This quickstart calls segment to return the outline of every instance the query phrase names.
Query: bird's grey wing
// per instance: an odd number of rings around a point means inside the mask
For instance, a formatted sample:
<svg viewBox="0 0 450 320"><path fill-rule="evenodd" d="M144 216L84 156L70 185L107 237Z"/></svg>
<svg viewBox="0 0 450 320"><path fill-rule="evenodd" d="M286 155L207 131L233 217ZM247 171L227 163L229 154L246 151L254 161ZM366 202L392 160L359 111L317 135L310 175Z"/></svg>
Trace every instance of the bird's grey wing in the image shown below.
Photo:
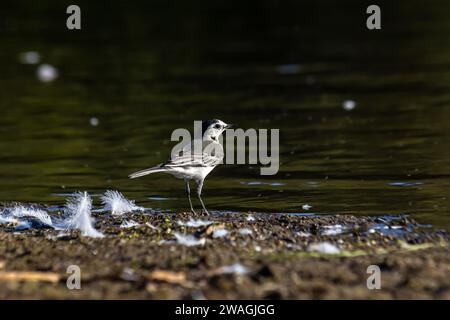
<svg viewBox="0 0 450 320"><path fill-rule="evenodd" d="M206 153L200 154L184 154L180 156L175 157L167 161L164 165L164 167L176 167L185 166L202 167L215 166L221 162L222 158L218 157L212 156Z"/></svg>
<svg viewBox="0 0 450 320"><path fill-rule="evenodd" d="M223 151L221 150L221 146L212 146L210 142L202 142L202 150L196 151L191 143L187 148L184 148L180 154L176 154L163 165L166 167L171 167L188 166L201 167L216 166L222 161L223 157ZM212 147L217 147L218 151Z"/></svg>

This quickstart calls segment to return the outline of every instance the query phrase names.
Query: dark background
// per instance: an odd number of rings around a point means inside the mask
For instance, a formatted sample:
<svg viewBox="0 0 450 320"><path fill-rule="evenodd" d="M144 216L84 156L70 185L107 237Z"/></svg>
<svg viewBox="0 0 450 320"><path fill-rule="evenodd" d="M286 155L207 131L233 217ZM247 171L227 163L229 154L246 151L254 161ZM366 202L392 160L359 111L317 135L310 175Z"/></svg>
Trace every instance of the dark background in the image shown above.
<svg viewBox="0 0 450 320"><path fill-rule="evenodd" d="M450 1L300 1L2 1L0 15L0 202L18 201L62 205L66 196L76 190L86 190L95 195L114 188L147 207L178 210L186 207L182 183L168 176L158 175L130 181L126 178L129 173L158 163L166 159L171 149L170 134L176 128L192 128L194 119L218 118L245 128L280 128L281 166L277 176L260 176L258 166L221 166L208 177L204 189L205 201L211 210L282 212L303 212L302 204L311 204L313 213L393 214L404 213L441 227L449 228L449 187L450 45L448 40ZM19 53L32 50L41 53L41 62L56 66L60 76L51 83L41 83L36 76L36 66L19 63ZM69 31L66 27L66 7L71 4L80 5L82 12L82 31ZM369 31L366 26L368 4L379 4L382 12L382 30ZM341 105L347 100L356 101L356 109L347 112ZM92 117L98 118L99 126L89 125Z"/></svg>

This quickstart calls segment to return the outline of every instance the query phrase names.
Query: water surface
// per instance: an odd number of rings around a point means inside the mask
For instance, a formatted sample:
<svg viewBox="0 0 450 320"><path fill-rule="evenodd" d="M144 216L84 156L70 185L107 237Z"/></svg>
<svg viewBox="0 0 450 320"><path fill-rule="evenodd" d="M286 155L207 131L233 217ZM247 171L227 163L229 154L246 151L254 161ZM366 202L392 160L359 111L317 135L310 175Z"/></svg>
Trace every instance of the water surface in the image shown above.
<svg viewBox="0 0 450 320"><path fill-rule="evenodd" d="M321 1L313 3L262 1L236 4L225 2L142 1L104 5L80 1L83 17L82 31L70 33L65 27L65 6L57 1L7 1L2 7L0 31L0 201L36 202L57 205L63 203L66 195L79 189L98 195L109 189L116 189L145 207L178 210L187 208L182 182L166 175L156 175L134 180L127 180L128 173L165 161L171 149L170 135L174 128L192 128L193 120L216 118L247 128L280 128L281 167L277 176L260 176L258 165L226 165L215 169L205 183L204 198L210 210L340 214L373 215L408 214L422 222L449 229L450 225L450 43L446 40L450 31L449 3L433 1L425 5L418 1L383 5L383 30L374 32L365 30L365 3L350 0L346 5ZM19 53L30 50L39 51L43 61L59 69L59 78L51 83L42 83L35 76L37 66L19 63ZM349 100L356 102L354 110L344 110L343 103ZM96 127L90 123L93 116L99 120ZM305 203L313 207L308 211L302 210Z"/></svg>

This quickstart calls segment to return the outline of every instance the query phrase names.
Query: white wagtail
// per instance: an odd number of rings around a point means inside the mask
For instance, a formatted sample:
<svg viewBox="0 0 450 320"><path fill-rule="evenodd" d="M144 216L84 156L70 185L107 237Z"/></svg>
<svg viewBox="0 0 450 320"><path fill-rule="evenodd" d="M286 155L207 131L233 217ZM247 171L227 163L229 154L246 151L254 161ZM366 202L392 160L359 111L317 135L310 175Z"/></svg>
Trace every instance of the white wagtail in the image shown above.
<svg viewBox="0 0 450 320"><path fill-rule="evenodd" d="M223 156L223 148L219 141L220 136L224 130L233 127L220 120L214 119L202 121L202 141L195 139L186 145L178 152L172 155L169 160L154 167L142 170L131 174L129 178L135 178L158 172L170 173L177 178L184 179L186 192L192 213L195 213L190 196L190 189L189 182L192 178L197 184L197 195L206 214L209 214L202 200L201 195L204 179L216 166L222 162Z"/></svg>

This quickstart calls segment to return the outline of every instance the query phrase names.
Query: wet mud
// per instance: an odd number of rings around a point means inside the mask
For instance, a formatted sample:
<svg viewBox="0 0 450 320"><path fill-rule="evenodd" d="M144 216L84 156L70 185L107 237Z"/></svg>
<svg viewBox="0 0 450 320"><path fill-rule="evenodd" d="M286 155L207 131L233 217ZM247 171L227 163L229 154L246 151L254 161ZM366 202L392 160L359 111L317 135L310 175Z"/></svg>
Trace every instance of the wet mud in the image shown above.
<svg viewBox="0 0 450 320"><path fill-rule="evenodd" d="M56 230L41 226L19 231L14 223L0 225L0 299L40 298L61 299L73 298L102 299L346 299L450 299L450 278L449 233L422 225L406 216L364 217L332 215L326 216L251 213L217 213L209 216L186 213L156 213L136 212L117 216L105 213L95 213L96 229L104 234L104 238L92 238L81 236L78 230ZM67 268L71 265L79 266L81 271L81 290L67 289ZM381 288L370 290L367 286L367 267L375 264L381 269Z"/></svg>

